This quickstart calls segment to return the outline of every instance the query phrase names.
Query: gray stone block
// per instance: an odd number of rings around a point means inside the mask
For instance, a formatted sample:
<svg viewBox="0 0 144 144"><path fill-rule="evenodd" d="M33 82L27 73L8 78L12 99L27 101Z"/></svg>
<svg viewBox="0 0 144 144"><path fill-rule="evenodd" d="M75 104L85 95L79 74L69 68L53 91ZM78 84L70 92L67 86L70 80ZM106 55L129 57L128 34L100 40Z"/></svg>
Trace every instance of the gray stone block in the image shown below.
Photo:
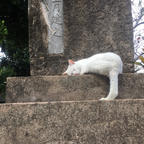
<svg viewBox="0 0 144 144"><path fill-rule="evenodd" d="M102 101L92 101L70 102L66 102L34 103L12 104L6 104L0 105L0 143L3 144L125 144L143 144L144 138L144 100L118 100L116 101L108 101L110 102Z"/></svg>
<svg viewBox="0 0 144 144"><path fill-rule="evenodd" d="M50 48L48 40L50 37L49 33L50 29L47 25L42 14L40 3L42 1L36 0L29 0L29 41L30 55L31 71L31 75L53 75L60 74L64 71L67 66L67 60L70 58L76 60L88 57L97 53L110 51L116 53L120 55L124 63L124 72L133 72L134 68L133 63L134 50L133 45L132 18L131 13L131 0L90 0L63 0L63 22L64 26L63 35L64 50L59 53L58 50L55 54L51 54L48 49L56 49L54 48ZM47 15L52 15L49 11ZM60 45L59 49L61 49L61 43ZM49 18L48 21L52 21Z"/></svg>
<svg viewBox="0 0 144 144"><path fill-rule="evenodd" d="M106 97L109 91L109 81L106 77L98 75L92 75L88 74L90 75L76 76L41 76L19 77L12 77L7 79L6 102L22 102L43 101L68 101L87 100L97 100L103 97ZM118 99L127 99L144 98L144 74L130 74L126 73L128 74L123 74L119 76L119 94Z"/></svg>

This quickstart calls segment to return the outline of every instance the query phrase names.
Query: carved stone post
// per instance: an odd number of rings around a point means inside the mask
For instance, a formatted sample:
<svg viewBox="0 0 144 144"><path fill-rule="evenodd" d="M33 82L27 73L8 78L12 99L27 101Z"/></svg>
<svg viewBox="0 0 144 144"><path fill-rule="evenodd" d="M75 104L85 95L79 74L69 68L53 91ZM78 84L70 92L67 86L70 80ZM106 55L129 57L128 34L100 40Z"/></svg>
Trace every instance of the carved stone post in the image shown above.
<svg viewBox="0 0 144 144"><path fill-rule="evenodd" d="M132 19L131 12L131 5L130 0L121 0L123 1L115 0L40 0L29 0L29 24L30 42L29 40L31 67L31 75L50 75L61 74L67 66L67 59L71 58L75 60L88 57L94 54L102 52L114 52L120 55L124 63L124 72L133 72L133 57L134 53L133 44Z"/></svg>

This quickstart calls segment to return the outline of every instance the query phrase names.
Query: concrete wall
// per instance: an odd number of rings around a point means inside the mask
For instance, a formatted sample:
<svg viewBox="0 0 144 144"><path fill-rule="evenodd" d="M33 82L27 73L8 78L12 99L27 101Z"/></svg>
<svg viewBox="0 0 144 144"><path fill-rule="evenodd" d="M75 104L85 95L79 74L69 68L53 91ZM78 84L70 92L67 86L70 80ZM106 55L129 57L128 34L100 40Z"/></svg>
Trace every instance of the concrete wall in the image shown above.
<svg viewBox="0 0 144 144"><path fill-rule="evenodd" d="M133 37L132 29L131 0L90 0L63 0L63 6L64 28L63 36L64 48L64 52L52 54L48 53L49 45L47 39L50 37L49 32L50 30L45 21L43 15L41 11L40 0L29 0L29 26L30 42L29 40L31 67L31 75L50 75L61 74L65 69L67 65L67 59L71 58L75 60L88 57L92 55L97 53L111 51L116 53L120 55L124 63L124 72L133 72L133 52L134 54L132 35Z"/></svg>
<svg viewBox="0 0 144 144"><path fill-rule="evenodd" d="M6 102L12 103L17 102L21 102L50 101L70 101L91 100L97 100L108 95L109 89L109 81L107 77L96 75L85 75L81 76L70 76L72 77L64 76L40 76L22 77L8 78L7 83L7 89ZM117 98L118 99L140 99L144 98L144 75L142 74L123 74L119 76L119 94Z"/></svg>
<svg viewBox="0 0 144 144"><path fill-rule="evenodd" d="M118 101L111 101L107 102L103 101L98 101L64 102L39 103L15 104L8 104L0 105L0 143L3 144L125 144L143 144L144 138L144 110L144 100L120 100Z"/></svg>

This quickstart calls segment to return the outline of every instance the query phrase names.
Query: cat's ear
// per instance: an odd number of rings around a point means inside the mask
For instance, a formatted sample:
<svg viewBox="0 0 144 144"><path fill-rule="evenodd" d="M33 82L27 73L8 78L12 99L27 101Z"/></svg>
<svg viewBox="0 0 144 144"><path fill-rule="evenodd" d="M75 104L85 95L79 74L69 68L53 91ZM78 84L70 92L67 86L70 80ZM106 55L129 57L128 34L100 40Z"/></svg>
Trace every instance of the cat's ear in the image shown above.
<svg viewBox="0 0 144 144"><path fill-rule="evenodd" d="M68 60L69 65L72 65L76 63L72 60Z"/></svg>

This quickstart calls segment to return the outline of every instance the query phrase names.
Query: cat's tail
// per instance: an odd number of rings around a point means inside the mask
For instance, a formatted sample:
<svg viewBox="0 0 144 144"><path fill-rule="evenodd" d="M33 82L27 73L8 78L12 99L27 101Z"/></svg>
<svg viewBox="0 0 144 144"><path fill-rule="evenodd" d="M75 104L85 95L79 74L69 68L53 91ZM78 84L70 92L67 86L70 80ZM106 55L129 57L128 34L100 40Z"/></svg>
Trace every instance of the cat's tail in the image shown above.
<svg viewBox="0 0 144 144"><path fill-rule="evenodd" d="M120 56L119 57L118 63L119 67L119 73L121 74L123 71L123 63Z"/></svg>
<svg viewBox="0 0 144 144"><path fill-rule="evenodd" d="M123 63L121 59L120 66L120 74L123 73Z"/></svg>

